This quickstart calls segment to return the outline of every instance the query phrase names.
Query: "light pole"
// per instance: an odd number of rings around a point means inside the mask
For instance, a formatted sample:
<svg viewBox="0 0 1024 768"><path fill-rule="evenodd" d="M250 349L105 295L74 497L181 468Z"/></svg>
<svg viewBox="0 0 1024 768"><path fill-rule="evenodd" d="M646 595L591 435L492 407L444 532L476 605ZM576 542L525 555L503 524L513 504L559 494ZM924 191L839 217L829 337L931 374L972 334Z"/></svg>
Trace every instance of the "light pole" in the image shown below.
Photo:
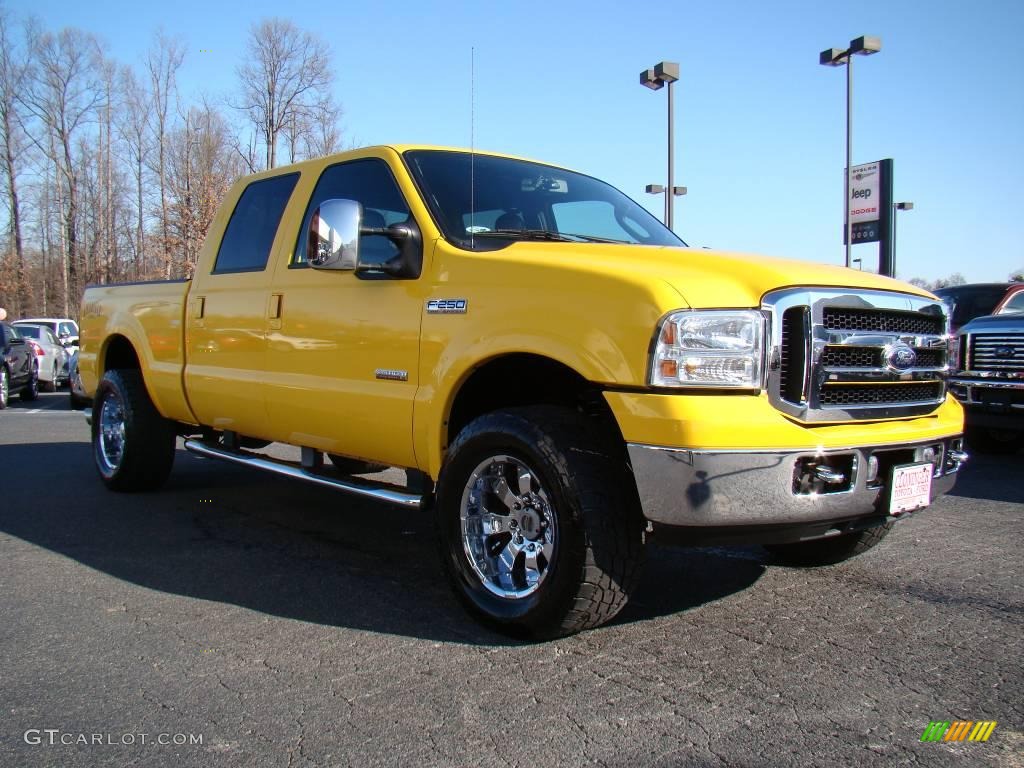
<svg viewBox="0 0 1024 768"><path fill-rule="evenodd" d="M667 149L668 180L667 188L673 191L678 188L673 186L674 178L674 109L672 84L679 79L679 66L677 62L662 61L653 68L647 69L640 73L640 83L653 90L658 90L667 85L668 100ZM666 194L665 201L665 224L669 229L673 229L673 195Z"/></svg>
<svg viewBox="0 0 1024 768"><path fill-rule="evenodd" d="M893 204L892 235L892 262L893 260L892 269L893 275L895 275L896 234L898 216L896 212L913 210L914 206L914 202L898 202Z"/></svg>
<svg viewBox="0 0 1024 768"><path fill-rule="evenodd" d="M644 190L649 194L666 194L666 189L663 185L657 184L647 184ZM672 190L672 195L676 197L686 195L688 191L686 186L675 186L671 188ZM666 201L666 211L668 204Z"/></svg>
<svg viewBox="0 0 1024 768"><path fill-rule="evenodd" d="M849 211L852 191L851 182L852 142L852 55L869 55L881 51L881 38L862 36L851 41L848 49L844 50L834 48L823 51L819 54L819 64L832 67L846 65L847 100L846 111L846 176L844 212L846 238L845 261L846 268L851 266L852 228Z"/></svg>

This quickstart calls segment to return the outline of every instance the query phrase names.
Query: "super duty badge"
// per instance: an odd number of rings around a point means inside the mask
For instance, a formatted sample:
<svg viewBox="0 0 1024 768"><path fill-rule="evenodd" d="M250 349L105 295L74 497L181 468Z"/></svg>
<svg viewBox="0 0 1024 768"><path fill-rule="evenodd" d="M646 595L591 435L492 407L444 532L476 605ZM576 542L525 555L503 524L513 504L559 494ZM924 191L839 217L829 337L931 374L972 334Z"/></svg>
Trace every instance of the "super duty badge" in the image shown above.
<svg viewBox="0 0 1024 768"><path fill-rule="evenodd" d="M465 314L467 311L467 299L432 299L427 301L427 313L436 314Z"/></svg>

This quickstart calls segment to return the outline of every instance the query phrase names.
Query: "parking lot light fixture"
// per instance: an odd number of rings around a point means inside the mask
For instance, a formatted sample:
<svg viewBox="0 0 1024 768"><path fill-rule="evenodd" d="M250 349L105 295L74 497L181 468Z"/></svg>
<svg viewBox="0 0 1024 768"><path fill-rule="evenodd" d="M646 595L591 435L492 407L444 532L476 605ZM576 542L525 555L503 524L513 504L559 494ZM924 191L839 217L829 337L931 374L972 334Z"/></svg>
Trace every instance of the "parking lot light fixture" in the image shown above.
<svg viewBox="0 0 1024 768"><path fill-rule="evenodd" d="M851 267L852 223L849 213L852 190L851 177L852 149L852 55L869 55L879 52L882 46L880 37L862 36L850 41L849 47L845 50L833 48L822 51L819 55L819 64L834 67L846 65L847 102L846 109L846 177L844 206L845 238L845 267Z"/></svg>
<svg viewBox="0 0 1024 768"><path fill-rule="evenodd" d="M675 189L673 182L674 164L674 108L672 84L679 80L679 66L677 62L661 61L653 67L642 71L639 78L641 84L653 90L659 90L667 85L668 101L668 143L667 156L668 174L666 187L671 190ZM664 223L669 229L673 229L673 195L665 194L665 206Z"/></svg>
<svg viewBox="0 0 1024 768"><path fill-rule="evenodd" d="M896 234L898 217L897 212L913 210L914 206L913 202L906 201L904 202L898 202L893 204L893 209L892 232L893 273L895 273L896 245Z"/></svg>

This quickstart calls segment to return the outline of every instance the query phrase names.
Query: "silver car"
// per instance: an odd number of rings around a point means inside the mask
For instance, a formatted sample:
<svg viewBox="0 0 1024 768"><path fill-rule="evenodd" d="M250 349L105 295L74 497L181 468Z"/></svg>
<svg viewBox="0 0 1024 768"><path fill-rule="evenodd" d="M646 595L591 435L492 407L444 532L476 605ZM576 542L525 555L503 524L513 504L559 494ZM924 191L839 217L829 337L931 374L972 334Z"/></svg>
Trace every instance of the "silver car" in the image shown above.
<svg viewBox="0 0 1024 768"><path fill-rule="evenodd" d="M69 353L54 333L48 326L33 324L22 321L16 321L13 325L18 328L19 333L24 337L29 338L36 342L38 360L39 380L44 390L54 392L68 380L68 367Z"/></svg>

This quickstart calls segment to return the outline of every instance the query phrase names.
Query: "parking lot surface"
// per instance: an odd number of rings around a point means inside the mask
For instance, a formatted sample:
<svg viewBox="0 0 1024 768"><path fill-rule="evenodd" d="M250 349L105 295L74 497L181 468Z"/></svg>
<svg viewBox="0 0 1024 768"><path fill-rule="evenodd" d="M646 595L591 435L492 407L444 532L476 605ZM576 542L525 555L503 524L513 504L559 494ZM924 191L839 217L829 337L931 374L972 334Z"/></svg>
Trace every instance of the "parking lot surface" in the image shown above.
<svg viewBox="0 0 1024 768"><path fill-rule="evenodd" d="M974 457L952 494L900 524L880 547L842 565L805 571L777 566L762 548L690 550L651 546L641 590L611 626L543 645L519 643L482 629L464 614L442 578L429 518L179 452L170 482L159 494L117 495L105 491L94 473L83 415L68 409L66 392L0 411L0 705L0 766L25 766L716 766L857 765L1024 766L1024 457ZM921 742L929 721L997 721L985 743Z"/></svg>

